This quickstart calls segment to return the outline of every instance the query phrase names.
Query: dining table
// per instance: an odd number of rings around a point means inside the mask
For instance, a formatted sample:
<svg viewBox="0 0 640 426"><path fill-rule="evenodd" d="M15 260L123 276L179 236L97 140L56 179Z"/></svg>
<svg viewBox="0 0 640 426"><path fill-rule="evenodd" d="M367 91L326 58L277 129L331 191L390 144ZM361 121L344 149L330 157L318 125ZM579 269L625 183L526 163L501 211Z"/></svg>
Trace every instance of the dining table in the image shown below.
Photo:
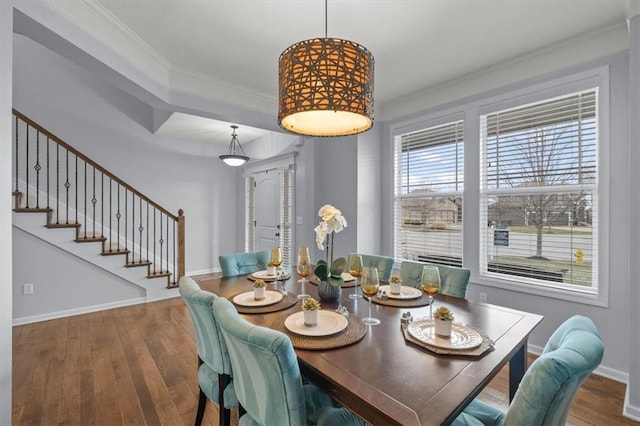
<svg viewBox="0 0 640 426"><path fill-rule="evenodd" d="M410 321L417 323L429 317L429 306L397 306L372 302L371 315L380 320L380 324L366 327L353 343L338 347L294 347L303 376L371 425L433 425L450 424L508 362L509 366L509 398L512 399L527 368L527 343L529 335L544 318L540 315L486 303L477 303L464 299L440 294L435 296L434 307L446 306L454 313L456 323L468 325L481 332L488 349L481 354L437 353L407 339L401 325ZM302 293L300 277L288 273L284 280L268 282L266 288L287 295L273 311L262 309L251 312L239 309L242 316L253 324L273 328L300 311L302 302L294 296ZM250 274L237 276L196 278L201 288L231 300L238 295L254 290ZM368 316L368 299L349 299L349 294L358 292L361 287L342 288L338 301L330 302L321 301L321 309L335 311L341 304L355 321ZM317 285L307 281L303 292L318 300ZM295 343L294 334L289 333Z"/></svg>

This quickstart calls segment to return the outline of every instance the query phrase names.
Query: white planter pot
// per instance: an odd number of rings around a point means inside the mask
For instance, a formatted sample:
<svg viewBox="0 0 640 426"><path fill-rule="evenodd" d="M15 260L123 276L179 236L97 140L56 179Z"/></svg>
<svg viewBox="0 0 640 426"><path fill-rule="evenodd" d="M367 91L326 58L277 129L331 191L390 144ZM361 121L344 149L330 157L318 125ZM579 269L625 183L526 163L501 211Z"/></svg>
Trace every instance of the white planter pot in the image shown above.
<svg viewBox="0 0 640 426"><path fill-rule="evenodd" d="M441 320L435 320L435 331L436 335L440 337L449 338L451 334L452 322L453 321Z"/></svg>
<svg viewBox="0 0 640 426"><path fill-rule="evenodd" d="M304 319L304 325L308 327L312 327L317 325L318 321L318 310L305 310L303 311Z"/></svg>
<svg viewBox="0 0 640 426"><path fill-rule="evenodd" d="M265 296L266 291L266 287L254 287L254 299L257 300L261 300L265 299L266 295Z"/></svg>
<svg viewBox="0 0 640 426"><path fill-rule="evenodd" d="M276 267L274 266L269 266L267 270L267 275L270 276L276 276Z"/></svg>
<svg viewBox="0 0 640 426"><path fill-rule="evenodd" d="M390 293L396 295L400 294L401 292L402 283L390 283Z"/></svg>

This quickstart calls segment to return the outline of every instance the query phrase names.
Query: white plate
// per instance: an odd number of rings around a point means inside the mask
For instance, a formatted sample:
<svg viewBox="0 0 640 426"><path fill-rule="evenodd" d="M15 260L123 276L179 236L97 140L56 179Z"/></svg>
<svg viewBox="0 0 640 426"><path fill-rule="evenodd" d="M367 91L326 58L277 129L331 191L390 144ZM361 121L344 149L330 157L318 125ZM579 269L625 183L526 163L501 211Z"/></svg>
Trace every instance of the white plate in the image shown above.
<svg viewBox="0 0 640 426"><path fill-rule="evenodd" d="M261 271L257 271L250 275L255 279L270 280L276 280L278 279L277 275L274 274L270 275L267 270L263 270ZM283 279L287 279L289 278L289 274L285 272L285 273L282 277Z"/></svg>
<svg viewBox="0 0 640 426"><path fill-rule="evenodd" d="M342 278L343 278L344 282L347 282L355 280L355 276L354 278L350 273L346 272L345 272L341 274Z"/></svg>
<svg viewBox="0 0 640 426"><path fill-rule="evenodd" d="M261 300L255 300L254 291L245 292L237 295L233 298L233 302L237 304L237 305L253 307L270 305L279 302L283 298L283 294L278 291L267 290L265 293L265 298Z"/></svg>
<svg viewBox="0 0 640 426"><path fill-rule="evenodd" d="M391 294L390 289L390 285L380 285L380 291L385 291L388 298L393 299L413 299L418 298L422 296L422 291L416 288L407 286L401 286L401 294Z"/></svg>
<svg viewBox="0 0 640 426"><path fill-rule="evenodd" d="M443 338L435 335L435 321L430 319L411 322L406 330L415 338L424 343L441 348L450 349L471 349L480 345L483 340L482 336L476 331L459 323L453 322L450 338Z"/></svg>
<svg viewBox="0 0 640 426"><path fill-rule="evenodd" d="M297 334L308 336L328 336L339 332L345 329L348 324L348 320L344 316L332 311L324 310L320 310L318 313L318 324L314 326L310 327L304 325L304 312L302 311L292 314L285 319L284 325L288 330Z"/></svg>

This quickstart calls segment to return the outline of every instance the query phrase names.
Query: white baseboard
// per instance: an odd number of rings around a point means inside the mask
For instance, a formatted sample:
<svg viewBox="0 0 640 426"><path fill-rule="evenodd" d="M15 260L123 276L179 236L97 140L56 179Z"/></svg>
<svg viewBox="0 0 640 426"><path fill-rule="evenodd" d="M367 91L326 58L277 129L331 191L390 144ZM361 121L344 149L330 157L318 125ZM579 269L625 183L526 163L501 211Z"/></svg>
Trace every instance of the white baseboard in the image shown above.
<svg viewBox="0 0 640 426"><path fill-rule="evenodd" d="M134 305L144 303L146 302L145 298L140 297L132 299L109 303L78 308L67 310L32 316L13 319L13 326L21 325L45 321L60 318L96 312L121 307Z"/></svg>
<svg viewBox="0 0 640 426"><path fill-rule="evenodd" d="M629 389L628 385L625 394L625 399L623 409L623 416L631 419L635 421L640 421L640 407L629 404Z"/></svg>
<svg viewBox="0 0 640 426"><path fill-rule="evenodd" d="M212 273L217 273L221 272L221 268L220 267L216 268L199 270L188 271L184 274L187 276L202 275Z"/></svg>

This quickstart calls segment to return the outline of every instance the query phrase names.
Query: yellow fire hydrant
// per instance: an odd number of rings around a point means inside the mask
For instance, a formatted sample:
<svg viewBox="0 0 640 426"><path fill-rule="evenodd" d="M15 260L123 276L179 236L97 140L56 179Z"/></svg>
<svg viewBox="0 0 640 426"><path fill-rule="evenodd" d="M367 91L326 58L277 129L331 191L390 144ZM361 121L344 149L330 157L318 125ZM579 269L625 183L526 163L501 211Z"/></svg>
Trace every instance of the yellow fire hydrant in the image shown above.
<svg viewBox="0 0 640 426"><path fill-rule="evenodd" d="M583 264L584 259L584 253L582 248L578 248L575 252L574 256L576 257L576 263L579 264Z"/></svg>

